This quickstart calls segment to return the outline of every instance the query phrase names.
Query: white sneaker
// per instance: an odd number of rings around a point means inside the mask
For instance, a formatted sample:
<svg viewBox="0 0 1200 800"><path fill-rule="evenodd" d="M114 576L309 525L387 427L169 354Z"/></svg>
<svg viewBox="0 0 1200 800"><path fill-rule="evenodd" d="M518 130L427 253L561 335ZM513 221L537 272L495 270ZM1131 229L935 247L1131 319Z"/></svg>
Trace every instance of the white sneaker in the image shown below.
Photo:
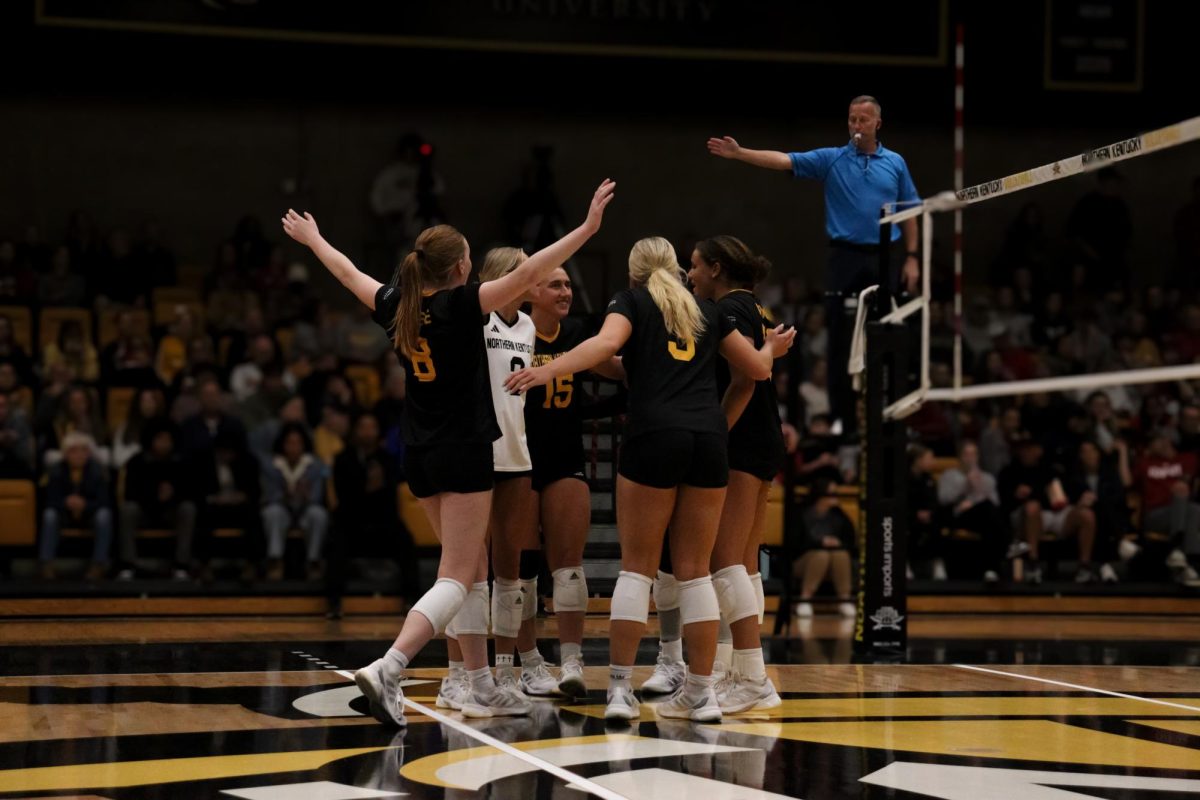
<svg viewBox="0 0 1200 800"><path fill-rule="evenodd" d="M583 663L581 659L575 656L571 656L563 660L560 672L560 678L557 685L557 691L570 697L580 697L588 694L583 674Z"/></svg>
<svg viewBox="0 0 1200 800"><path fill-rule="evenodd" d="M394 686L389 686L384 671L384 659L380 658L355 673L354 678L356 684L367 699L371 715L384 724L404 728L406 721L403 712L403 692L400 686L401 681L396 678Z"/></svg>
<svg viewBox="0 0 1200 800"><path fill-rule="evenodd" d="M172 580L182 582L191 580L191 575L188 570L181 568L175 568L172 572Z"/></svg>
<svg viewBox="0 0 1200 800"><path fill-rule="evenodd" d="M504 667L497 667L495 673L495 682L497 686L503 689L516 692L521 691L516 672L514 667L508 666Z"/></svg>
<svg viewBox="0 0 1200 800"><path fill-rule="evenodd" d="M440 708L448 708L454 710L461 710L463 700L469 692L469 683L465 677L454 677L448 676L442 679L440 688L436 700L436 706Z"/></svg>
<svg viewBox="0 0 1200 800"><path fill-rule="evenodd" d="M933 560L932 569L932 579L935 581L946 581L948 577L944 561L940 558L938 558Z"/></svg>
<svg viewBox="0 0 1200 800"><path fill-rule="evenodd" d="M694 722L719 722L722 717L722 710L711 685L700 692L693 694L685 687L663 702L656 705L655 709L658 716L670 719L688 719Z"/></svg>
<svg viewBox="0 0 1200 800"><path fill-rule="evenodd" d="M764 677L761 682L752 680L742 675L732 675L733 679L725 681L719 688L714 687L718 704L722 712L730 714L753 710L764 710L780 706L782 701L770 679Z"/></svg>
<svg viewBox="0 0 1200 800"><path fill-rule="evenodd" d="M1115 570L1111 564L1106 563L1101 565L1099 572L1100 579L1103 583L1114 584L1119 583L1119 578Z"/></svg>
<svg viewBox="0 0 1200 800"><path fill-rule="evenodd" d="M547 696L556 694L559 689L559 683L550 672L544 661L532 667L524 666L521 673L520 682L520 687L527 695L536 696Z"/></svg>
<svg viewBox="0 0 1200 800"><path fill-rule="evenodd" d="M674 661L660 651L653 674L641 685L642 691L657 694L672 694L682 687L686 676L686 665L682 662Z"/></svg>
<svg viewBox="0 0 1200 800"><path fill-rule="evenodd" d="M855 604L847 602L841 603L838 605L840 615L845 618L853 618L857 616L857 608Z"/></svg>
<svg viewBox="0 0 1200 800"><path fill-rule="evenodd" d="M628 682L610 685L607 694L607 703L604 715L605 720L628 721L637 718L640 714L640 705Z"/></svg>
<svg viewBox="0 0 1200 800"><path fill-rule="evenodd" d="M116 576L116 580L124 582L132 581L135 576L134 570L129 568L124 568L119 571Z"/></svg>
<svg viewBox="0 0 1200 800"><path fill-rule="evenodd" d="M491 688L483 689L470 687L462 702L461 713L467 718L486 718L498 716L519 716L528 714L532 708L531 702L519 691L494 684Z"/></svg>
<svg viewBox="0 0 1200 800"><path fill-rule="evenodd" d="M992 585L999 583L999 574L994 570L987 570L984 574L983 579L985 584Z"/></svg>
<svg viewBox="0 0 1200 800"><path fill-rule="evenodd" d="M809 618L813 617L813 608L810 602L799 602L793 607L794 615L801 618Z"/></svg>

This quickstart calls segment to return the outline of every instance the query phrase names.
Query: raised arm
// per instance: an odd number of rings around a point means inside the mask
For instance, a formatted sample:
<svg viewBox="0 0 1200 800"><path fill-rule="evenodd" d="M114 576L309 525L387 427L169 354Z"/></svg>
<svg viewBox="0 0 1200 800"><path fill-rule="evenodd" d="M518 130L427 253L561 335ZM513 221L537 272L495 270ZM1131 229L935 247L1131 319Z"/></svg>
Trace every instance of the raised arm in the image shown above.
<svg viewBox="0 0 1200 800"><path fill-rule="evenodd" d="M796 334L795 328L786 328L781 325L767 332L763 346L757 350L741 332L731 331L721 340L719 348L722 356L736 369L755 381L766 380L771 377L773 361L788 352Z"/></svg>
<svg viewBox="0 0 1200 800"><path fill-rule="evenodd" d="M539 367L520 370L511 374L505 382L506 389L511 392L523 392L535 386L545 385L553 378L561 375L585 371L605 362L609 362L624 345L632 334L632 326L629 320L621 314L609 313L600 331L565 354Z"/></svg>
<svg viewBox="0 0 1200 800"><path fill-rule="evenodd" d="M708 151L717 157L742 161L757 167L779 170L792 170L792 161L787 154L779 151L753 150L742 148L732 137L726 136L721 138L710 138L707 143Z"/></svg>
<svg viewBox="0 0 1200 800"><path fill-rule="evenodd" d="M614 196L615 182L605 179L594 194L585 220L580 226L557 241L534 254L511 272L499 279L485 283L480 287L479 296L481 310L486 314L503 307L520 298L534 286L546 279L553 270L563 264L589 239L599 230L605 208Z"/></svg>
<svg viewBox="0 0 1200 800"><path fill-rule="evenodd" d="M375 295L382 284L370 276L362 272L343 254L337 250L320 235L317 224L311 214L306 211L302 217L290 208L281 221L286 234L301 244L309 247L318 259L340 283L352 292L356 298L370 309L374 311Z"/></svg>

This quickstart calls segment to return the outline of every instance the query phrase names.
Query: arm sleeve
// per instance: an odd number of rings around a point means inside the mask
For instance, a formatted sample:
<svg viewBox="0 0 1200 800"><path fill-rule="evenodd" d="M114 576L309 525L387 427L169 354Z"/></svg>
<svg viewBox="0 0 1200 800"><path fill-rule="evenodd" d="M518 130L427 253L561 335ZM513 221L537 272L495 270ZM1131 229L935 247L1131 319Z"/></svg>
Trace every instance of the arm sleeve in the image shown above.
<svg viewBox="0 0 1200 800"><path fill-rule="evenodd" d="M372 312L372 319L390 333L393 327L396 312L400 299L400 291L397 287L384 284L380 286L376 293L374 308Z"/></svg>

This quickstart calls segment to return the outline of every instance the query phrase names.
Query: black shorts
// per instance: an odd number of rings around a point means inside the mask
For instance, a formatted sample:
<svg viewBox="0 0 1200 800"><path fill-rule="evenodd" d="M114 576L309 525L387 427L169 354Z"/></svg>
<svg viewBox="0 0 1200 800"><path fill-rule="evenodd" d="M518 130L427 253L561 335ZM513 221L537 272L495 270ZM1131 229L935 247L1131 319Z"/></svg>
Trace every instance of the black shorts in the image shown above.
<svg viewBox="0 0 1200 800"><path fill-rule="evenodd" d="M620 455L619 474L627 479L646 486L664 489L684 485L700 488L722 488L727 486L729 469L726 436L714 433L702 433L683 430L661 430L643 434L623 443Z"/></svg>
<svg viewBox="0 0 1200 800"><path fill-rule="evenodd" d="M761 480L772 481L781 469L784 456L783 450L776 452L772 451L768 452L756 451L751 448L730 446L728 454L729 470L747 473Z"/></svg>
<svg viewBox="0 0 1200 800"><path fill-rule="evenodd" d="M411 447L405 450L404 465L410 489L417 498L431 497L443 492L470 493L492 490L494 486L492 444L467 444L458 443L423 447Z"/></svg>
<svg viewBox="0 0 1200 800"><path fill-rule="evenodd" d="M532 470L523 470L521 471L494 471L493 476L493 480L495 484L517 479L530 477L532 474Z"/></svg>
<svg viewBox="0 0 1200 800"><path fill-rule="evenodd" d="M581 437L575 436L567 440L559 440L552 444L540 442L530 441L530 451L532 463L532 487L534 491L540 492L547 486L559 480L570 478L586 481L585 460Z"/></svg>

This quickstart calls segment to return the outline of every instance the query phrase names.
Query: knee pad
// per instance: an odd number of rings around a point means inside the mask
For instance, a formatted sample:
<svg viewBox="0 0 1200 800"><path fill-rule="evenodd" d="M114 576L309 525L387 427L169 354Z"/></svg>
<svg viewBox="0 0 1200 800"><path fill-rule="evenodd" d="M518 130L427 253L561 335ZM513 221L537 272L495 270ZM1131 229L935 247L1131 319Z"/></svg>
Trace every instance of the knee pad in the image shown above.
<svg viewBox="0 0 1200 800"><path fill-rule="evenodd" d="M471 635L488 636L490 624L490 612L489 591L487 582L483 581L473 585L471 590L467 594L458 612L453 619L453 630L456 636Z"/></svg>
<svg viewBox="0 0 1200 800"><path fill-rule="evenodd" d="M758 616L758 607L754 589L744 565L736 564L722 569L713 574L711 579L718 603L721 616L731 624L747 617Z"/></svg>
<svg viewBox="0 0 1200 800"><path fill-rule="evenodd" d="M445 631L448 625L458 612L468 594L466 587L454 579L440 577L435 583L411 608L411 612L419 613L429 621L436 634Z"/></svg>
<svg viewBox="0 0 1200 800"><path fill-rule="evenodd" d="M532 620L537 617L538 605L537 576L527 579L523 578L518 581L522 595L523 603L522 608L522 621Z"/></svg>
<svg viewBox="0 0 1200 800"><path fill-rule="evenodd" d="M492 630L497 637L516 638L522 623L525 600L519 581L496 577L493 582L491 597Z"/></svg>
<svg viewBox="0 0 1200 800"><path fill-rule="evenodd" d="M653 584L653 595L656 609L660 611L669 611L679 608L679 585L673 575L660 569Z"/></svg>
<svg viewBox="0 0 1200 800"><path fill-rule="evenodd" d="M652 579L634 572L620 571L613 593L610 616L610 620L624 620L645 623L648 617Z"/></svg>
<svg viewBox="0 0 1200 800"><path fill-rule="evenodd" d="M706 576L679 583L679 603L681 622L684 626L694 623L701 622L717 621L720 617L720 611L716 595L714 591L711 577Z"/></svg>
<svg viewBox="0 0 1200 800"><path fill-rule="evenodd" d="M541 562L541 550L523 550L520 552L519 569L519 578L522 580L535 580L540 570Z"/></svg>
<svg viewBox="0 0 1200 800"><path fill-rule="evenodd" d="M555 612L587 612L588 594L586 577L583 568L579 566L559 569L553 572L553 596Z"/></svg>
<svg viewBox="0 0 1200 800"><path fill-rule="evenodd" d="M749 576L752 585L754 589L758 612L758 617L760 625L765 621L765 597L761 572L757 572Z"/></svg>

